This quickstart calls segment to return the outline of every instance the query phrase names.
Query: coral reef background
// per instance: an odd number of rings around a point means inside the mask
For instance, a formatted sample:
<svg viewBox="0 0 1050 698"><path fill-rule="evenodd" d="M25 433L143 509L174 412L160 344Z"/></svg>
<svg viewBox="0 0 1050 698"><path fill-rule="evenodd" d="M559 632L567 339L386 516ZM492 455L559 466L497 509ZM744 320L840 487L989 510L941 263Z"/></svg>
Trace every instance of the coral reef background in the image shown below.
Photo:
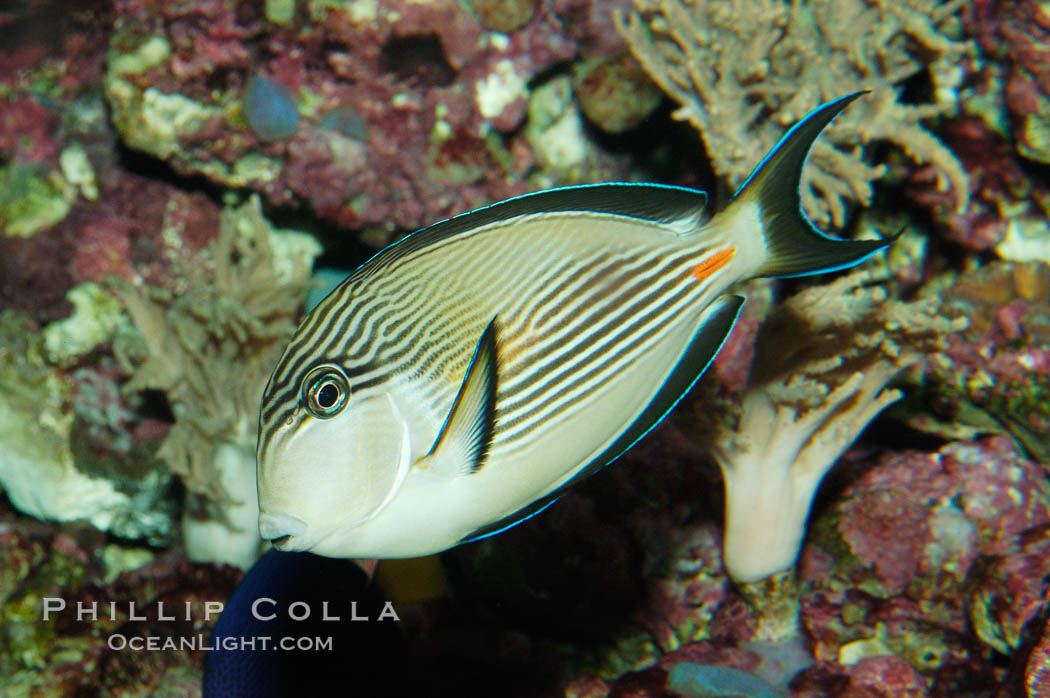
<svg viewBox="0 0 1050 698"><path fill-rule="evenodd" d="M205 603L226 600L261 549L254 523L255 409L267 374L307 303L325 282L416 227L510 196L557 185L619 180L656 181L708 189L717 207L792 123L821 101L869 89L822 137L805 172L804 206L822 228L852 238L906 232L887 255L839 277L750 282L743 317L710 371L671 416L626 456L526 524L416 568L379 567L382 587L399 598L402 638L439 687L470 681L478 694L597 696L709 695L714 689L797 696L1049 696L1050 671L1050 9L1035 0L462 0L83 0L35 0L0 8L0 695L199 695L204 657L200 650L135 653L108 648L108 635L208 636ZM122 603L114 615L92 623L41 617L43 598ZM155 612L158 602L192 609L188 619L166 622ZM129 600L152 611L145 622L130 620Z"/></svg>

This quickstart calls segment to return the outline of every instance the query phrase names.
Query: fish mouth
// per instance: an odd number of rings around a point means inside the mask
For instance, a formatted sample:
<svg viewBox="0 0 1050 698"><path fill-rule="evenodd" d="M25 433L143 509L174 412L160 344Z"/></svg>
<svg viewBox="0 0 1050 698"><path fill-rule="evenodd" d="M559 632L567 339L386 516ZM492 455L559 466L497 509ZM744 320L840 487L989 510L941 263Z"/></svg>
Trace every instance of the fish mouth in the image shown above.
<svg viewBox="0 0 1050 698"><path fill-rule="evenodd" d="M270 540L273 546L279 550L285 551L295 549L294 541L303 537L308 529L308 524L303 520L291 515L281 513L275 514L260 512L259 519L259 531L262 538Z"/></svg>

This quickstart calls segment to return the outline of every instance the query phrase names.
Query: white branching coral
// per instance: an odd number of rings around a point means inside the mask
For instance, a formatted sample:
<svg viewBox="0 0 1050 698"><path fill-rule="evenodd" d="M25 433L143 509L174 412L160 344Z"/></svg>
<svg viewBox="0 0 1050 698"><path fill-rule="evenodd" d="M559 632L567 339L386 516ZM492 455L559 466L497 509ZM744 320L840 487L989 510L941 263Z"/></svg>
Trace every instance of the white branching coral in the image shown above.
<svg viewBox="0 0 1050 698"><path fill-rule="evenodd" d="M802 199L806 211L819 225L843 226L849 201L870 205L873 182L885 174L885 166L868 163L864 146L877 140L894 144L917 162L934 166L943 189L952 189L961 210L968 202L968 177L956 157L920 124L925 120L956 109L953 90L935 89L936 103L906 104L897 100L901 83L939 59L954 62L972 50L969 44L952 39L944 32L965 0L703 0L634 0L636 11L627 18L617 17L618 27L639 62L663 90L682 106L673 115L692 124L702 135L716 172L736 188L792 124L819 104L857 90L873 91L836 119L813 148L804 176Z"/></svg>
<svg viewBox="0 0 1050 698"><path fill-rule="evenodd" d="M310 267L321 247L305 234L275 233L262 215L257 197L240 207L223 212L219 235L198 265L184 268L186 291L177 295L158 289L137 288L125 282L117 289L138 331L138 337L114 344L121 363L134 372L124 390L156 389L165 392L176 420L157 453L182 480L189 493L183 520L184 543L191 558L249 566L258 552L258 507L255 480L255 447L259 404L265 382L292 332L310 282Z"/></svg>
<svg viewBox="0 0 1050 698"><path fill-rule="evenodd" d="M824 286L811 287L786 300L766 322L758 339L758 358L740 404L721 417L700 423L724 475L726 492L725 565L731 577L738 582L755 582L792 567L800 551L812 500L826 473L872 419L901 396L900 391L886 387L896 374L938 346L944 335L965 328L966 320L943 318L935 298L906 303L889 298L885 288L873 284L870 271L859 271Z"/></svg>
<svg viewBox="0 0 1050 698"><path fill-rule="evenodd" d="M752 582L793 566L799 554L813 496L827 471L877 414L902 396L899 391L884 388L900 368L890 361L878 361L863 372L855 372L833 389L809 378L790 384L749 390L741 407L741 418L736 431L726 432L713 444L713 452L724 474L726 497L725 567L737 581ZM802 411L791 402L780 401L775 396L778 387L801 397L822 396L819 406Z"/></svg>

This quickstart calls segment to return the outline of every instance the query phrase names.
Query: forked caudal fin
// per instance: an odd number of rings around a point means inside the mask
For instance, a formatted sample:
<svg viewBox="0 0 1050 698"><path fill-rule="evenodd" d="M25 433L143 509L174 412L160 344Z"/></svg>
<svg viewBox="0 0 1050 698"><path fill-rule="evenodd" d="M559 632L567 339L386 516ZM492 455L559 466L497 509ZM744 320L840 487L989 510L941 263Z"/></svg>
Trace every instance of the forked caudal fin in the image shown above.
<svg viewBox="0 0 1050 698"><path fill-rule="evenodd" d="M847 105L868 92L862 91L847 95L819 106L794 125L754 170L727 206L726 213L755 203L766 244L766 256L755 276L802 276L833 271L853 266L892 244L897 239L852 241L831 238L819 231L802 211L800 190L802 170L811 147L821 132Z"/></svg>

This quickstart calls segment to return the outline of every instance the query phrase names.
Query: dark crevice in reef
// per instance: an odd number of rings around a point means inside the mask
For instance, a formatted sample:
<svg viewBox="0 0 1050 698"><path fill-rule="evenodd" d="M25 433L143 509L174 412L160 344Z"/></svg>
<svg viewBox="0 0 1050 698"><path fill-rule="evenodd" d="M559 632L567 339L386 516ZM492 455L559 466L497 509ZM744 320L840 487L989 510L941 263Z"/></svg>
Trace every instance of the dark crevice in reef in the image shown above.
<svg viewBox="0 0 1050 698"><path fill-rule="evenodd" d="M417 83L425 87L442 87L450 85L456 80L457 72L448 61L437 35L427 34L392 38L382 47L382 64L385 71L393 74L400 80Z"/></svg>
<svg viewBox="0 0 1050 698"><path fill-rule="evenodd" d="M168 163L154 156L129 148L122 143L117 143L118 160L120 168L126 172L144 179L161 181L171 185L187 193L202 193L217 204L222 206L223 194L228 190L200 175L187 175L179 173Z"/></svg>

